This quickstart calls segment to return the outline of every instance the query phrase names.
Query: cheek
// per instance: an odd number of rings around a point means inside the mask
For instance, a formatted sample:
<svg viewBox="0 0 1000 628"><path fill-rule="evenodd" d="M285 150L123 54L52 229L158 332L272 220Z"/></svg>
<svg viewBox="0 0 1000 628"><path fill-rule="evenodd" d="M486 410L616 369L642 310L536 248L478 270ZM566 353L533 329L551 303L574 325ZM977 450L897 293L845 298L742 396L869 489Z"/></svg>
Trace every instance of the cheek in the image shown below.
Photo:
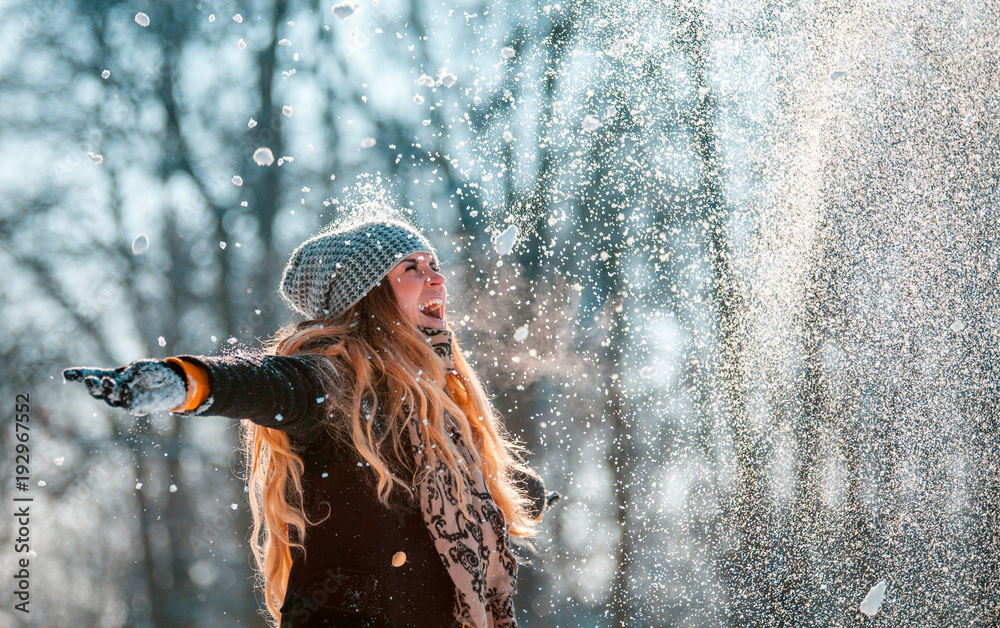
<svg viewBox="0 0 1000 628"><path fill-rule="evenodd" d="M407 312L417 307L421 289L421 284L406 277L391 279L391 285L398 304L403 311Z"/></svg>
<svg viewBox="0 0 1000 628"><path fill-rule="evenodd" d="M402 307L405 302L405 297L404 292L401 285L398 281L394 279L391 284L394 295L398 304Z"/></svg>

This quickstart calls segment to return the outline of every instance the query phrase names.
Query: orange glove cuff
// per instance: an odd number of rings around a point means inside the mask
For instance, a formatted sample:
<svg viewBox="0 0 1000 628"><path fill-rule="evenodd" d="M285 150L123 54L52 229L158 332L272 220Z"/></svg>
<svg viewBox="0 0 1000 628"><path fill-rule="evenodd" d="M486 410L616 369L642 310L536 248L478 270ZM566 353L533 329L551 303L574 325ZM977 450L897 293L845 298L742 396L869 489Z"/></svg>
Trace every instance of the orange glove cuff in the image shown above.
<svg viewBox="0 0 1000 628"><path fill-rule="evenodd" d="M198 408L207 399L209 392L208 376L204 369L194 363L174 357L168 357L164 361L180 366L186 375L187 391L187 396L184 403L180 406L171 410L171 412L189 412Z"/></svg>

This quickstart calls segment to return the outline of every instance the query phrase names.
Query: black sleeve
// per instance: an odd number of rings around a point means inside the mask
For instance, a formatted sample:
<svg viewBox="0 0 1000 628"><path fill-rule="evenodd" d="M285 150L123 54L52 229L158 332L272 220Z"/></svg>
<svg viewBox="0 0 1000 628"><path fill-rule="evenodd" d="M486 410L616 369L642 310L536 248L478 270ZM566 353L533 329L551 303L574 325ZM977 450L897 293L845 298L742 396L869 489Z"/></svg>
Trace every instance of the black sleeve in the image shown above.
<svg viewBox="0 0 1000 628"><path fill-rule="evenodd" d="M178 414L215 415L238 419L246 418L264 427L279 429L293 436L302 436L311 432L322 418L325 395L314 358L267 355L255 352L241 352L227 356L198 356L184 355L176 357L197 364L207 372L209 385L208 396L204 403L192 412Z"/></svg>

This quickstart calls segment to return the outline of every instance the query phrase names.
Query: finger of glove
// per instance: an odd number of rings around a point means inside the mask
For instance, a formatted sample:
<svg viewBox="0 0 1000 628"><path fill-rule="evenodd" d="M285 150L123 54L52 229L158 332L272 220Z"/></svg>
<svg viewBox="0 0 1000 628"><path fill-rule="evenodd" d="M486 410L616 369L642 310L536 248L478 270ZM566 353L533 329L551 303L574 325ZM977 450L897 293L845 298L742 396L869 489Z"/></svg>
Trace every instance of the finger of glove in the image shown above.
<svg viewBox="0 0 1000 628"><path fill-rule="evenodd" d="M91 396L99 399L103 399L103 390L100 378L95 376L88 376L83 380L88 392Z"/></svg>
<svg viewBox="0 0 1000 628"><path fill-rule="evenodd" d="M105 376L100 378L93 376L85 378L84 382L90 395L95 398L103 400L111 406L120 406L120 401L119 392L117 384L113 378Z"/></svg>
<svg viewBox="0 0 1000 628"><path fill-rule="evenodd" d="M126 385L121 385L118 389L119 401L119 405L126 410L131 410L133 396L133 392L130 386Z"/></svg>
<svg viewBox="0 0 1000 628"><path fill-rule="evenodd" d="M89 377L95 377L99 378L113 374L114 370L85 367L74 367L61 371L65 381L82 381Z"/></svg>

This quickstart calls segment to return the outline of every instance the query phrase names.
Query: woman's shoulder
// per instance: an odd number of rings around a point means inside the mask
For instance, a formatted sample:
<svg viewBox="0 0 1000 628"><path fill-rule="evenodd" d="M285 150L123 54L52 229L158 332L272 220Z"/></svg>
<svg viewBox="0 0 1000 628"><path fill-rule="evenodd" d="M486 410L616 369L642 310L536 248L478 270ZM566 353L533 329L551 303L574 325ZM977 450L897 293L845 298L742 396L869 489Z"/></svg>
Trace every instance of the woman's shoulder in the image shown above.
<svg viewBox="0 0 1000 628"><path fill-rule="evenodd" d="M349 373L353 370L349 360L334 348L337 343L337 337L318 337L307 341L298 347L294 353L286 354L287 356L307 361L316 366L332 373L341 374Z"/></svg>
<svg viewBox="0 0 1000 628"><path fill-rule="evenodd" d="M322 466L330 462L349 460L355 462L358 457L358 453L349 439L349 433L331 419L315 423L309 430L289 435L289 444L293 451L301 457L306 464L307 468L315 464Z"/></svg>

